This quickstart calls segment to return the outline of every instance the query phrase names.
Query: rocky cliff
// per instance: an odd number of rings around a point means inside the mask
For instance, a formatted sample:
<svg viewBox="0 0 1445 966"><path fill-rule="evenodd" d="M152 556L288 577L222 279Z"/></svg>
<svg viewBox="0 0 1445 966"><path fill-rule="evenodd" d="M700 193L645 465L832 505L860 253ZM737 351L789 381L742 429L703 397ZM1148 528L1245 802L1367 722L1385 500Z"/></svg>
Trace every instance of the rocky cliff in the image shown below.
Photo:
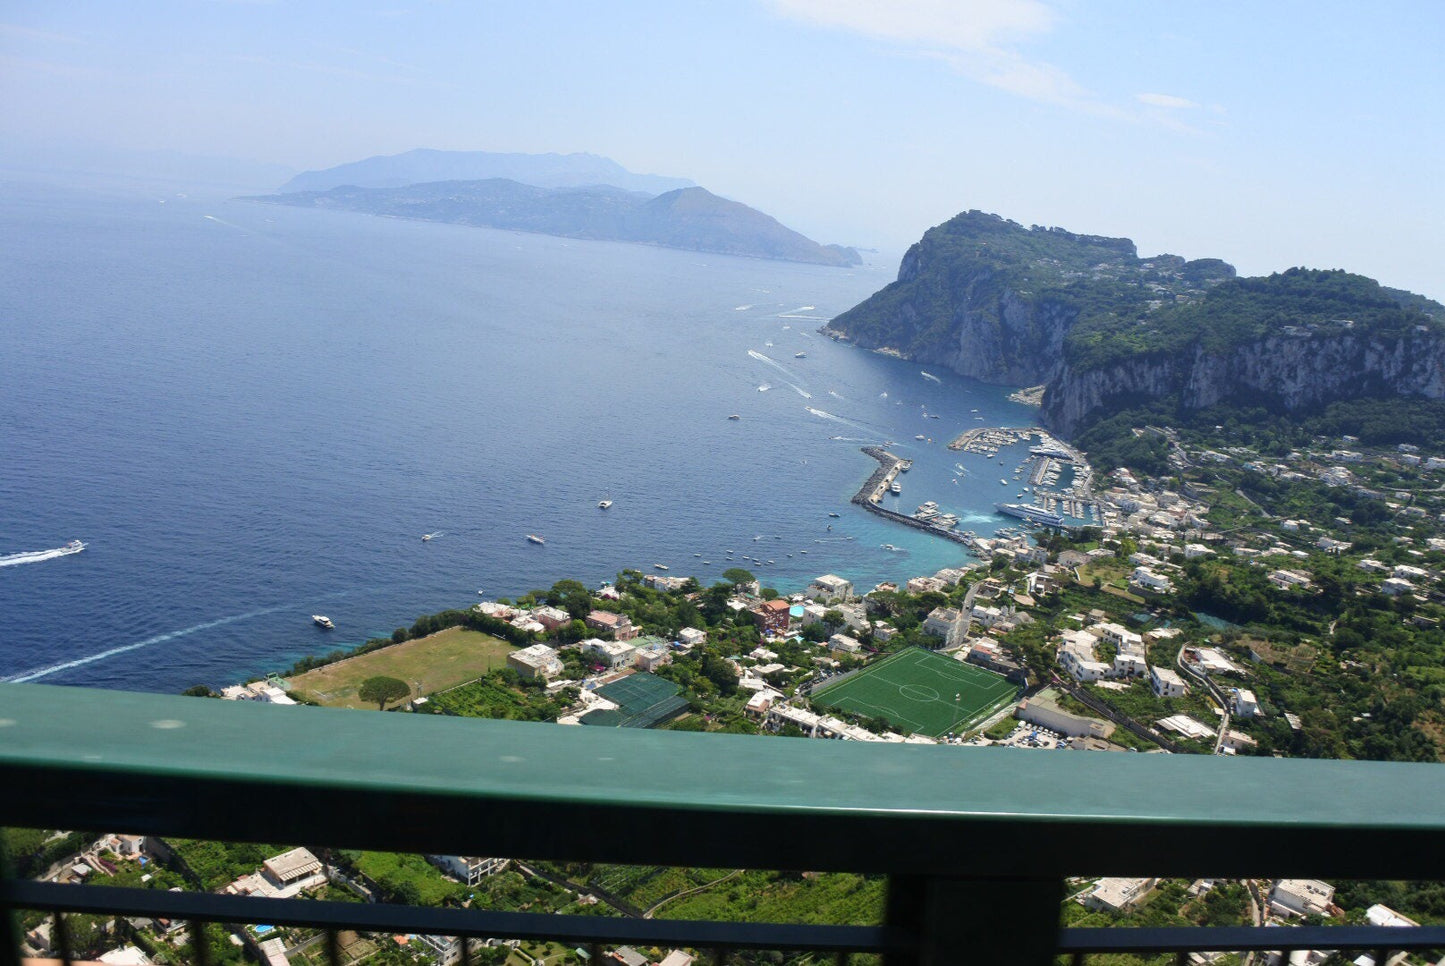
<svg viewBox="0 0 1445 966"><path fill-rule="evenodd" d="M1131 241L1020 225L980 212L967 212L931 230L904 256L897 281L826 325L824 332L989 382L1013 385L1046 384L1042 416L1048 426L1066 436L1123 408L1165 402L1183 414L1223 404L1299 413L1344 398L1394 396L1445 398L1445 307L1353 274L1296 269L1267 278L1239 279L1228 264L1214 258L1189 261L1169 254L1141 260Z"/></svg>

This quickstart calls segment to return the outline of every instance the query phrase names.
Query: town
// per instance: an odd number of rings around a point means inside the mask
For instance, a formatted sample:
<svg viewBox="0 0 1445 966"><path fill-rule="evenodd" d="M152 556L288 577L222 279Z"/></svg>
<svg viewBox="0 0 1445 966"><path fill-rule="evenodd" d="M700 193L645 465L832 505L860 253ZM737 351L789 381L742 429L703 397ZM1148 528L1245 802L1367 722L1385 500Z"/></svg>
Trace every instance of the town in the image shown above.
<svg viewBox="0 0 1445 966"><path fill-rule="evenodd" d="M1349 436L1268 452L1227 443L1228 437L1142 425L1133 434L1154 467L1091 467L1077 450L1038 452L1041 479L1069 460L1091 513L1072 528L1036 526L974 543L958 565L861 589L841 575L823 574L795 593L781 593L739 567L708 587L689 577L626 571L598 588L563 579L551 588L430 616L355 650L302 661L290 672L198 694L281 705L314 704L424 714L510 718L582 727L657 728L827 740L934 744L1065 752L1440 759L1445 726L1441 709L1445 552L1445 458L1406 444L1370 447ZM490 857L322 853L295 844L277 849L58 832L10 846L35 877L280 895L301 895L610 914L695 916L728 889L775 913L777 900L867 919L882 900L882 883L865 877L569 865ZM1445 920L1440 890L1429 883L1082 879L1062 912L1065 924L1254 924L1303 920L1404 925ZM88 924L89 951L114 964L183 961L185 924L114 920ZM223 947L276 965L317 961L315 931L249 927L217 937ZM347 961L459 963L460 943L443 937L352 937ZM473 961L521 963L583 961L576 951L496 941L468 953ZM608 954L619 963L687 966L687 950L621 948ZM43 915L25 922L32 952L52 949ZM963 445L992 445L1015 438L978 432ZM896 461L872 452L885 475L904 471ZM1292 962L1325 962L1324 951Z"/></svg>

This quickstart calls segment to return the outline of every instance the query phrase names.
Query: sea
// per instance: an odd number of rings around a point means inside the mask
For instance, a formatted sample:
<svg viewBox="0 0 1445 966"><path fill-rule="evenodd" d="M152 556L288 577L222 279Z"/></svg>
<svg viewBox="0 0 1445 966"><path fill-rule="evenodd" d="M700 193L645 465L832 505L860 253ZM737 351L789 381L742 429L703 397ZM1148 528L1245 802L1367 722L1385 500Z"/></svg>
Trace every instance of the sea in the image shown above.
<svg viewBox="0 0 1445 966"><path fill-rule="evenodd" d="M302 656L356 645L429 613L577 579L596 586L626 568L713 580L735 565L788 593L831 571L865 588L968 562L963 547L874 517L848 502L876 465L859 447L883 442L915 463L893 505L906 511L933 499L981 535L1017 522L993 513L993 502L1016 497L1015 452L992 459L946 450L947 441L970 427L1031 425L1036 412L1007 400L1007 390L829 340L818 327L893 280L897 256L843 269L161 193L99 194L7 184L0 194L0 680L167 692L284 670ZM83 553L46 555L70 540L85 541ZM312 614L329 615L336 629L316 628Z"/></svg>

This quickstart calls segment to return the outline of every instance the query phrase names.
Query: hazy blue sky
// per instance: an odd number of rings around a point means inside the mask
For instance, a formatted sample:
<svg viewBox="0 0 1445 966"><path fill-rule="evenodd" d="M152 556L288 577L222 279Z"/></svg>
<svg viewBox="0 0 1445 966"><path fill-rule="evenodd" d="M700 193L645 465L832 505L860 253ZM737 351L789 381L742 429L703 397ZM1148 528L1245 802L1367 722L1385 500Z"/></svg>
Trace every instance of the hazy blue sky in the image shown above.
<svg viewBox="0 0 1445 966"><path fill-rule="evenodd" d="M0 143L22 153L74 143L243 158L308 169L416 147L604 154L637 171L683 176L764 210L816 239L897 249L963 208L982 208L1022 222L1133 237L1143 252L1225 257L1252 274L1298 265L1350 268L1445 300L1445 141L1445 3L1011 0L742 0L707 2L296 2L8 2L0 7Z"/></svg>

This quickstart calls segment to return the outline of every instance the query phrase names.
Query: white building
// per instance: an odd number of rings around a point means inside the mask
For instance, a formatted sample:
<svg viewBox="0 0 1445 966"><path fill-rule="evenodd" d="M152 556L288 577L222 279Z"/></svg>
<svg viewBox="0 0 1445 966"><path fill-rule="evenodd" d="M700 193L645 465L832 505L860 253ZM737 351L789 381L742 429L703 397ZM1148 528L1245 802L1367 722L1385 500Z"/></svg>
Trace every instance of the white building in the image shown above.
<svg viewBox="0 0 1445 966"><path fill-rule="evenodd" d="M253 701L280 705L296 705L295 701L289 697L281 687L268 680L226 687L221 692L222 698L229 700Z"/></svg>
<svg viewBox="0 0 1445 966"><path fill-rule="evenodd" d="M1151 669L1151 685L1154 692L1159 698L1172 698L1184 696L1186 689L1185 683L1178 673L1171 669L1156 666Z"/></svg>
<svg viewBox="0 0 1445 966"><path fill-rule="evenodd" d="M960 612L954 608L939 607L930 612L921 627L924 632L938 637L947 638L960 618Z"/></svg>
<svg viewBox="0 0 1445 966"><path fill-rule="evenodd" d="M444 872L468 886L475 886L485 878L504 870L509 863L510 859L489 857L449 855L426 855L427 859L437 866Z"/></svg>
<svg viewBox="0 0 1445 966"><path fill-rule="evenodd" d="M1108 676L1111 670L1110 665L1098 661L1094 649L1096 638L1086 631L1066 630L1062 634L1063 640L1058 652L1057 659L1062 667L1078 680L1084 682L1100 680Z"/></svg>
<svg viewBox="0 0 1445 966"><path fill-rule="evenodd" d="M827 602L850 599L853 595L853 586L851 582L835 575L825 574L815 579L806 589L806 593L816 600Z"/></svg>
<svg viewBox="0 0 1445 966"><path fill-rule="evenodd" d="M828 640L829 653L836 658L844 656L853 657L859 656L862 651L862 644L850 636L840 633L835 633Z"/></svg>
<svg viewBox="0 0 1445 966"><path fill-rule="evenodd" d="M1385 595L1394 597L1414 593L1416 586L1408 580L1397 577L1389 577L1382 582L1381 590Z"/></svg>
<svg viewBox="0 0 1445 966"><path fill-rule="evenodd" d="M540 679L545 680L563 672L563 664L556 650L544 644L539 643L516 651L510 652L507 656L507 664L525 679Z"/></svg>
<svg viewBox="0 0 1445 966"><path fill-rule="evenodd" d="M1261 715L1261 710L1253 691L1246 689L1234 689L1232 697L1232 710L1234 714L1242 718L1252 718Z"/></svg>
<svg viewBox="0 0 1445 966"><path fill-rule="evenodd" d="M707 639L707 632L698 628L686 627L680 630L677 636L679 642L690 647L704 643Z"/></svg>
<svg viewBox="0 0 1445 966"><path fill-rule="evenodd" d="M1083 901L1085 906L1092 909L1119 912L1125 911L1136 903L1149 892L1157 882L1157 878L1101 878L1093 890L1085 896Z"/></svg>
<svg viewBox="0 0 1445 966"><path fill-rule="evenodd" d="M1184 714L1176 714L1160 720L1156 723L1159 727L1172 731L1191 739L1202 740L1214 737L1215 731L1196 719Z"/></svg>
<svg viewBox="0 0 1445 966"><path fill-rule="evenodd" d="M1155 593L1170 593L1174 591L1174 586L1169 578L1146 567L1141 566L1135 568L1128 581L1136 586Z"/></svg>
<svg viewBox="0 0 1445 966"><path fill-rule="evenodd" d="M609 641L593 638L581 642L580 647L584 654L610 669L632 664L634 649L632 645L621 641Z"/></svg>
<svg viewBox="0 0 1445 966"><path fill-rule="evenodd" d="M1281 879L1276 883L1269 896L1269 902L1272 909L1283 914L1294 915L1325 915L1333 901L1334 887L1324 881L1303 879Z"/></svg>

